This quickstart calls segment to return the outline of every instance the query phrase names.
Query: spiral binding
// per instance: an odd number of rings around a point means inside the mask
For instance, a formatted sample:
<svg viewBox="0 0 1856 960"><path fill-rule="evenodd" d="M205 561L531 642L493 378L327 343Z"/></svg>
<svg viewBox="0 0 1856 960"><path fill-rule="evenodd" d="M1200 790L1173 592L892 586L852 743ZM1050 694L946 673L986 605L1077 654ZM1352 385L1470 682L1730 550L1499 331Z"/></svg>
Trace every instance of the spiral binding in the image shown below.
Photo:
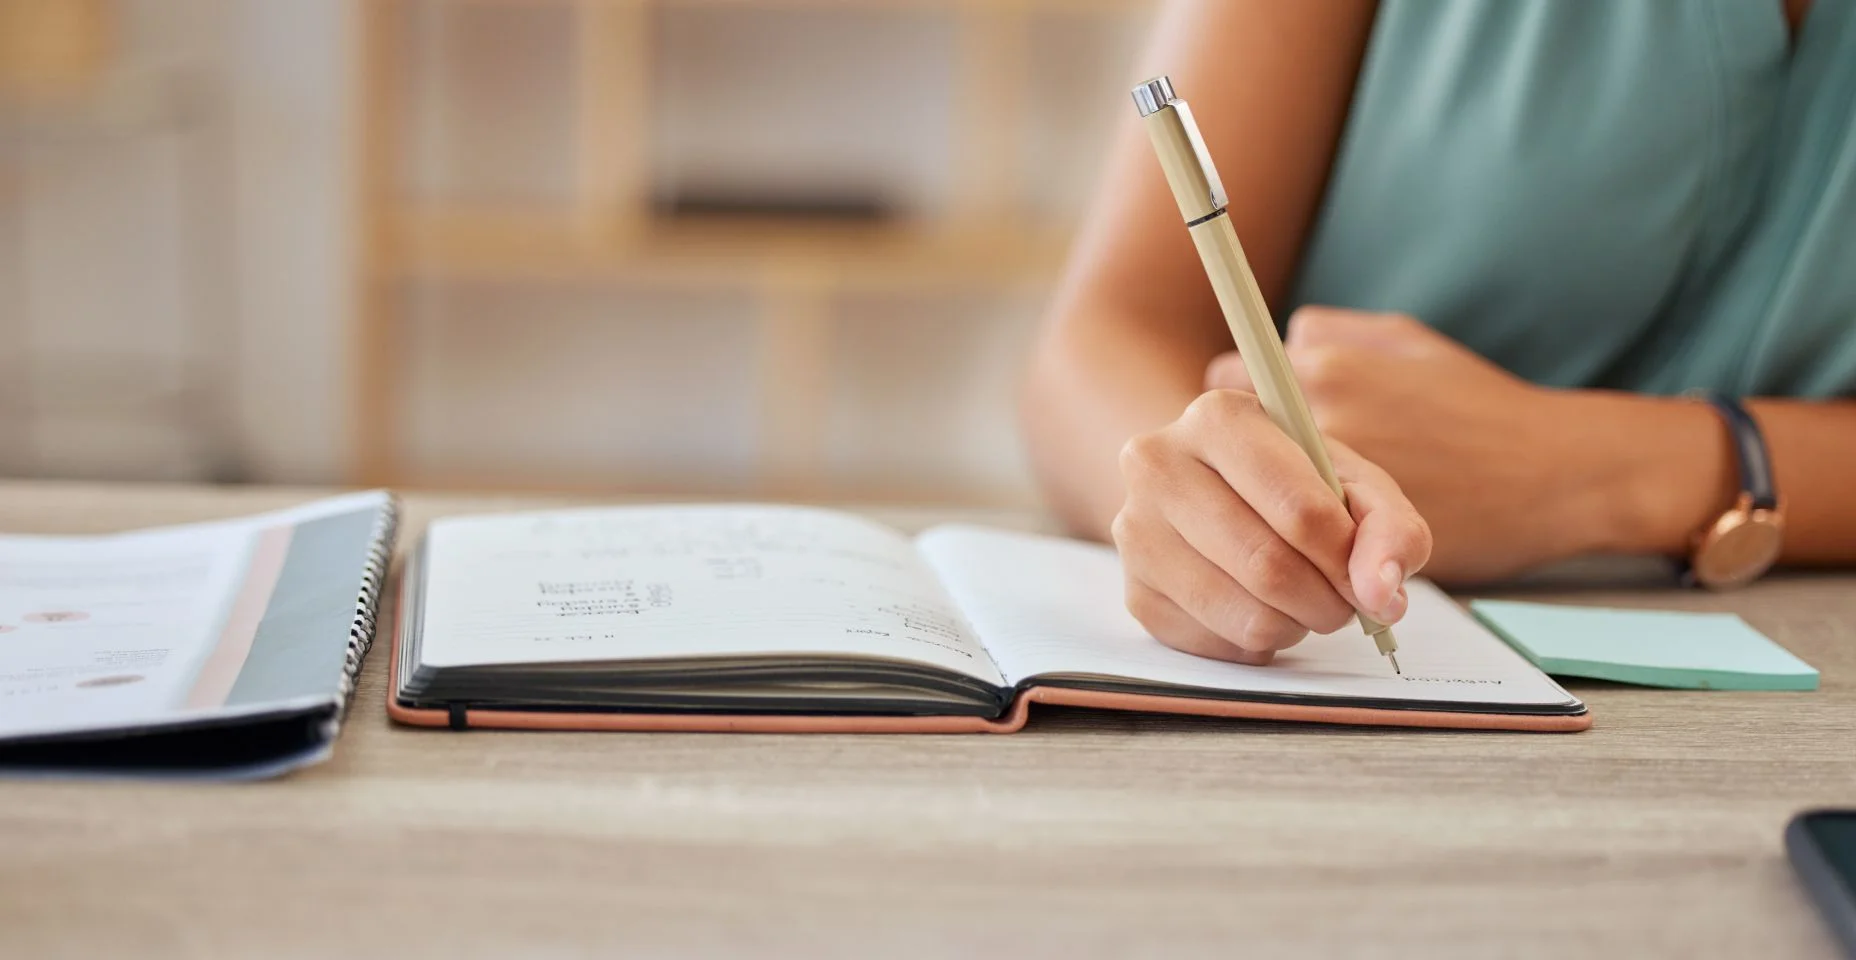
<svg viewBox="0 0 1856 960"><path fill-rule="evenodd" d="M389 493L372 532L347 647L340 686L340 712L345 715L356 688L359 673L375 637L380 603L390 566L398 524L399 504L397 497Z"/></svg>

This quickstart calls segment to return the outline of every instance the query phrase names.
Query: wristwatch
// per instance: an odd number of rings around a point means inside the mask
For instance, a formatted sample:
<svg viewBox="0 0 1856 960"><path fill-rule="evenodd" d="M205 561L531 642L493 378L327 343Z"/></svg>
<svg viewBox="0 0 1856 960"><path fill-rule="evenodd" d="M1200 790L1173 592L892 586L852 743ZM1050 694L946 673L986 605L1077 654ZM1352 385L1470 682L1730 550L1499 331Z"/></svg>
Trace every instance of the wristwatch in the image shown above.
<svg viewBox="0 0 1856 960"><path fill-rule="evenodd" d="M1757 422L1737 400L1721 394L1703 394L1702 398L1722 416L1730 433L1739 468L1740 492L1733 506L1695 534L1683 573L1684 582L1713 589L1733 588L1752 582L1769 570L1780 556L1783 536L1783 505L1776 489L1767 448Z"/></svg>

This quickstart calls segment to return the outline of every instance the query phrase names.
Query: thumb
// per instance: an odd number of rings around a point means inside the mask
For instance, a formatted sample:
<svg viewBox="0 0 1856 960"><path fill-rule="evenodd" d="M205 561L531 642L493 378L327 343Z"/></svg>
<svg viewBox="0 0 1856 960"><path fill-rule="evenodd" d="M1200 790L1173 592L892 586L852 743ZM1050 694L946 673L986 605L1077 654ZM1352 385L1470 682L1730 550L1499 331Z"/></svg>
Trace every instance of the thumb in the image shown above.
<svg viewBox="0 0 1856 960"><path fill-rule="evenodd" d="M1384 624L1394 623L1404 615L1408 601L1402 584L1426 565L1432 551L1432 535L1428 525L1388 473L1346 450L1347 467L1343 471L1343 487L1357 527L1348 566L1350 584L1363 609Z"/></svg>
<svg viewBox="0 0 1856 960"><path fill-rule="evenodd" d="M1224 352L1213 359L1208 365L1205 376L1205 389L1210 390L1228 389L1251 393L1255 392L1254 385L1249 376L1239 352L1234 350Z"/></svg>

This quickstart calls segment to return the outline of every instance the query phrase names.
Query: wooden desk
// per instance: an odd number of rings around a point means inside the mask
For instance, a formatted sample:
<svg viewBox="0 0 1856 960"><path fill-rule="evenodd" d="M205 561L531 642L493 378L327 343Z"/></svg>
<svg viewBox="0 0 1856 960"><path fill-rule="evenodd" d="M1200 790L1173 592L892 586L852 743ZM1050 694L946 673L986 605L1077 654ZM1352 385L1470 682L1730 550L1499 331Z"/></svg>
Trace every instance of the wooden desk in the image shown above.
<svg viewBox="0 0 1856 960"><path fill-rule="evenodd" d="M382 712L385 656L376 651L333 763L284 780L245 786L0 782L0 955L508 956L717 953L857 956L1083 954L1519 956L1832 956L1832 946L1793 881L1779 843L1784 819L1808 804L1856 804L1856 577L1786 577L1733 596L1589 592L1582 600L1736 611L1824 671L1822 691L1809 694L1674 693L1582 685L1598 726L1575 736L1393 732L1049 712L1016 737L850 737L449 733L390 728ZM300 500L314 491L0 484L0 529L43 531L100 530L248 512ZM409 496L405 544L432 515L534 503ZM927 516L876 512L914 526Z"/></svg>

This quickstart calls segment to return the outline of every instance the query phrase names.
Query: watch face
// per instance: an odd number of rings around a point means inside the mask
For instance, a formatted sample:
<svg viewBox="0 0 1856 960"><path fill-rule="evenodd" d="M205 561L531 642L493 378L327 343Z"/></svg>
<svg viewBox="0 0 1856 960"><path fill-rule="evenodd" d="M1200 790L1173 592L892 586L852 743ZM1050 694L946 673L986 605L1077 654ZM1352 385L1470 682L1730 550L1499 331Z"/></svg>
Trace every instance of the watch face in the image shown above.
<svg viewBox="0 0 1856 960"><path fill-rule="evenodd" d="M1777 559L1781 548L1782 539L1780 527L1768 517L1737 515L1726 518L1721 526L1717 526L1694 560L1694 573L1701 582L1710 586L1737 586L1754 580L1770 568Z"/></svg>

